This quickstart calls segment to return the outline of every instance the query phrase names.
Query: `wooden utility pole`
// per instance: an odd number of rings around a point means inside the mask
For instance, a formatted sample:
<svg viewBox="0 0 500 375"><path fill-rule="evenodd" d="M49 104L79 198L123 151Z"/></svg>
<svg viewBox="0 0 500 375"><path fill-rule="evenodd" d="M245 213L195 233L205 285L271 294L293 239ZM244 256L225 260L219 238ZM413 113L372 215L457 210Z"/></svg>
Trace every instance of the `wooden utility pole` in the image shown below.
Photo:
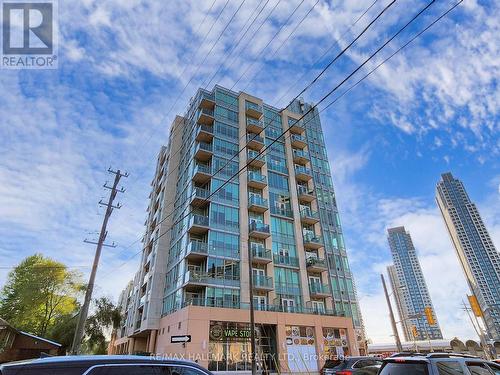
<svg viewBox="0 0 500 375"><path fill-rule="evenodd" d="M93 264L88 284L86 290L84 302L78 315L78 321L71 349L71 353L75 355L79 353L80 348L84 333L85 322L86 322L93 291L95 280L97 270L102 249L103 246L111 247L115 247L114 243L110 245L104 243L107 236L107 225L114 208L118 209L122 206L119 204L113 205L114 200L118 192L122 193L126 190L123 188L118 189L118 184L122 176L123 177L128 177L128 173L122 174L120 170L115 171L110 168L109 167L108 172L115 175L113 186L109 186L105 183L103 188L110 189L110 194L107 204L99 200L99 205L106 207L105 215L103 220L99 237L97 242L86 240L84 242L97 245Z"/></svg>

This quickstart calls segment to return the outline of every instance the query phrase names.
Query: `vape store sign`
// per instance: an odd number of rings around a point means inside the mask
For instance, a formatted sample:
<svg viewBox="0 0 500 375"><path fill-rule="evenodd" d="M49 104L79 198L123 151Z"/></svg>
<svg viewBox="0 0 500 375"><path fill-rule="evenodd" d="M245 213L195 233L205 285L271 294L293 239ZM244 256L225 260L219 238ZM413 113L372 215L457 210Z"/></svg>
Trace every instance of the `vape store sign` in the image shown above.
<svg viewBox="0 0 500 375"><path fill-rule="evenodd" d="M30 1L10 0L0 0L1 6L2 33L1 40L2 45L1 52L1 67L5 69L57 69L58 52L57 23L57 0Z"/></svg>

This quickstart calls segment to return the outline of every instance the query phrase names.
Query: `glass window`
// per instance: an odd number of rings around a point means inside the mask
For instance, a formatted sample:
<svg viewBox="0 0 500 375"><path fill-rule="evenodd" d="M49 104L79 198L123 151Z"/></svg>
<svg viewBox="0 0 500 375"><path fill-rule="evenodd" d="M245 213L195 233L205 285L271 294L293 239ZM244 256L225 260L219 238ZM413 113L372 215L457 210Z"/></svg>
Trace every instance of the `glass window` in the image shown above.
<svg viewBox="0 0 500 375"><path fill-rule="evenodd" d="M491 373L486 365L482 363L469 363L468 362L467 367L472 375L491 375Z"/></svg>
<svg viewBox="0 0 500 375"><path fill-rule="evenodd" d="M239 236L234 234L220 232L213 230L209 230L209 246L208 250L209 254L216 255L231 257L235 258L239 258Z"/></svg>
<svg viewBox="0 0 500 375"><path fill-rule="evenodd" d="M455 361L441 361L436 363L436 366L438 370L439 375L459 375L464 374L461 366L459 362Z"/></svg>
<svg viewBox="0 0 500 375"><path fill-rule="evenodd" d="M210 207L210 226L213 227L231 231L239 232L239 210L235 208L221 205L220 204L212 203Z"/></svg>
<svg viewBox="0 0 500 375"><path fill-rule="evenodd" d="M427 364L425 363L391 363L393 362L385 364L378 375L428 375Z"/></svg>
<svg viewBox="0 0 500 375"><path fill-rule="evenodd" d="M238 205L239 199L239 189L238 184L232 183L227 183L226 181L222 181L214 178L211 183L211 191L215 191L219 189L211 198L215 201L219 201L236 205ZM223 184L224 186L220 188Z"/></svg>
<svg viewBox="0 0 500 375"><path fill-rule="evenodd" d="M137 365L133 364L133 365L104 366L92 369L89 375L125 375L123 374L132 375L201 375L206 373L192 367L147 365Z"/></svg>

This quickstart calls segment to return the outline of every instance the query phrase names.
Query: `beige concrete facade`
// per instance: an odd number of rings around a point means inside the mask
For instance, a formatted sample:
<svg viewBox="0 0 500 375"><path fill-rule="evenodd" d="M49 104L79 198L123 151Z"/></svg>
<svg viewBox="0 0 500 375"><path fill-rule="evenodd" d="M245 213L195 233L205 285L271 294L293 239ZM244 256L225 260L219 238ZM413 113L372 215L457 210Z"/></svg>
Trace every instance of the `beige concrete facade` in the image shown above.
<svg viewBox="0 0 500 375"><path fill-rule="evenodd" d="M270 327L274 349L280 360L276 370L284 372L300 372L290 368L287 362L294 342L290 343L289 327L308 327L308 349L317 355L314 366L306 370L314 372L321 367L325 359L324 328L346 331L346 343L337 345L349 355L359 355L357 337L352 318L336 314L331 288L326 251L321 239L322 232L308 147L303 126L298 124L284 138L284 145L287 173L272 170L274 174L282 174L289 183L290 214L281 214L268 204L271 200L269 184L268 162L264 161L255 169L265 180L251 185L248 170L244 170L237 176L239 200L239 277L237 285L222 283L220 279L208 280L191 280L187 274L197 266L202 274L211 255L209 250L189 255L187 251L181 253L186 265L179 268L179 274L171 285L166 285L165 279L169 272L171 244L169 235L164 236L154 249L158 255L152 278L154 282L148 286L146 266L150 252L146 251L141 263L142 273L134 284L139 284L137 314L129 321L125 334L116 336L110 349L112 353L152 353L169 356L180 356L196 360L205 367L209 366L210 344L221 344L210 337L211 322L249 324L250 291L266 302L255 311L256 327ZM178 150L184 146L183 131L174 131L181 126L187 126L184 118L177 117L172 127L168 150L165 155L169 167L161 173L158 169L152 188L163 191L161 198L154 192L151 197L146 243L159 234L150 224L155 222L156 199L163 199L160 205L163 214L173 212L179 166L182 162ZM264 146L263 100L241 92L236 95L238 100L238 123L239 153L237 158L240 169L251 159L250 153L259 153ZM269 228L261 233L250 230L250 219L255 220L257 212L263 225L270 226L273 216L286 221L294 233L294 253L289 256L296 259L292 265L276 261L272 235ZM205 298L207 288L232 289L239 291L238 308L211 307ZM195 233L190 220L185 229L187 246L193 241L208 243L209 230L225 231L220 228L207 228L207 224L199 224ZM275 272L284 270L295 272L298 276L297 284L287 285L287 279L279 280L279 287L287 290L279 291ZM301 116L288 110L272 109L281 116L282 131L287 130L290 119L298 120ZM251 246L254 242L270 252L270 259L254 258ZM160 302L178 291L181 301L170 310L165 310L166 303ZM269 281L269 285L249 285L253 271ZM253 193L266 201L265 207L251 208L250 197ZM172 336L190 335L191 341L184 343L171 343ZM155 307L144 319L145 301L155 301ZM159 233L167 231L173 220L168 218L159 228ZM206 164L210 164L212 151L205 148ZM194 185L194 175L182 181ZM212 124L202 123L206 127L216 127L213 113ZM204 178L197 188L204 189L207 182ZM298 142L291 139L292 134L304 140ZM247 140L254 136L260 139L252 143ZM288 304L293 297L297 297L290 309ZM204 208L208 222L210 208ZM292 287L300 288L294 293L288 291ZM317 243L306 243L311 236ZM295 173L297 167L308 170ZM250 341L242 340L242 348ZM202 103L195 98L191 103ZM305 192L299 192L299 183ZM248 103L256 107L249 110ZM310 215L303 215L306 208ZM249 119L255 123L249 126ZM268 158L265 150L262 156ZM196 306L203 302L206 306ZM313 257L318 263L311 262Z"/></svg>
<svg viewBox="0 0 500 375"><path fill-rule="evenodd" d="M161 319L155 354L163 356L176 356L197 360L203 367L208 367L208 347L210 342L209 331L210 321L249 323L249 311L220 308L208 308L193 306L189 306ZM323 337L322 327L337 328L342 328L346 330L350 348L352 348L351 356L360 354L356 349L355 334L351 319L339 317L305 314L255 311L256 326L264 324L276 326L277 336L276 340L279 359L287 358L287 350L285 326L311 326L315 328L316 354L322 353L324 349L322 340L318 339ZM184 344L176 343L172 344L170 340L171 336L178 336L191 335L191 342ZM322 366L325 358L318 354L318 368ZM286 363L282 359L280 371L287 372Z"/></svg>

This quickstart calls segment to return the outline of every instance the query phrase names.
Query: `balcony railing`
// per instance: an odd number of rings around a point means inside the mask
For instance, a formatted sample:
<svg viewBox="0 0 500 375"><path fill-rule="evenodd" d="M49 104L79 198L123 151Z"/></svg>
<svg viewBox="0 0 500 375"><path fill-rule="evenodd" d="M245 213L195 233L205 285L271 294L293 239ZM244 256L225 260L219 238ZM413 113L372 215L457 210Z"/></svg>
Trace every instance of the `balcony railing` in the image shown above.
<svg viewBox="0 0 500 375"><path fill-rule="evenodd" d="M308 224L314 224L320 221L319 213L317 211L313 211L311 208L307 207L300 209L300 214L302 222Z"/></svg>
<svg viewBox="0 0 500 375"><path fill-rule="evenodd" d="M261 136L254 134L247 134L247 142L253 142L264 143L264 138Z"/></svg>
<svg viewBox="0 0 500 375"><path fill-rule="evenodd" d="M200 124L196 130L196 137L195 137L197 141L210 141L213 137L213 126L209 125L206 125L202 124L201 126Z"/></svg>
<svg viewBox="0 0 500 375"><path fill-rule="evenodd" d="M258 133L262 131L264 127L264 125L262 121L249 117L246 118L247 128L251 131Z"/></svg>
<svg viewBox="0 0 500 375"><path fill-rule="evenodd" d="M254 261L259 261L261 260L265 262L263 263L267 263L271 262L272 258L272 252L270 249L266 249L265 247L261 245L251 244L250 248L252 252L252 256Z"/></svg>
<svg viewBox="0 0 500 375"><path fill-rule="evenodd" d="M291 133L300 134L304 132L305 130L304 125L302 120L298 120L291 118L288 119L288 124Z"/></svg>
<svg viewBox="0 0 500 375"><path fill-rule="evenodd" d="M199 108L213 108L215 104L215 98L214 94L205 92L200 92L199 99Z"/></svg>
<svg viewBox="0 0 500 375"><path fill-rule="evenodd" d="M268 224L261 223L254 221L250 223L249 227L249 231L252 232L257 232L270 233L270 228Z"/></svg>
<svg viewBox="0 0 500 375"><path fill-rule="evenodd" d="M296 134L292 134L290 139L291 139L292 146L299 148L305 148L306 145L307 147L307 141L305 137L301 135Z"/></svg>
<svg viewBox="0 0 500 375"><path fill-rule="evenodd" d="M190 270L186 273L186 277L185 279L187 283L196 284L205 284L221 286L239 286L240 282L239 278L223 275L219 275L207 272L203 272Z"/></svg>
<svg viewBox="0 0 500 375"><path fill-rule="evenodd" d="M208 253L208 243L204 241L196 240L191 240L187 248L187 255L192 254L197 255L195 254L207 255Z"/></svg>
<svg viewBox="0 0 500 375"><path fill-rule="evenodd" d="M252 276L253 284L254 288L265 289L273 289L273 281L272 277L268 276L254 275Z"/></svg>
<svg viewBox="0 0 500 375"><path fill-rule="evenodd" d="M251 187L262 188L266 186L267 184L267 177L257 172L248 172L248 183Z"/></svg>
<svg viewBox="0 0 500 375"><path fill-rule="evenodd" d="M191 203L194 205L198 206L202 204L203 203L207 202L207 198L208 198L210 194L210 190L198 187L194 187L193 192L191 198Z"/></svg>
<svg viewBox="0 0 500 375"><path fill-rule="evenodd" d="M202 233L207 231L209 226L209 220L208 216L205 216L196 214L192 214L189 221L189 231L193 233Z"/></svg>
<svg viewBox="0 0 500 375"><path fill-rule="evenodd" d="M338 313L333 310L309 306L302 306L298 305L294 306L287 306L278 303L274 304L254 304L254 310L259 311L278 312L291 313L312 314L316 315L337 316L344 316L344 313ZM182 307L193 306L240 309L249 310L250 308L249 303L244 303L239 301L227 300L228 299L205 297L207 298L188 298L182 305Z"/></svg>
<svg viewBox="0 0 500 375"><path fill-rule="evenodd" d="M204 108L200 108L198 112L198 116L197 121L199 124L212 125L214 122L214 113L213 109Z"/></svg>
<svg viewBox="0 0 500 375"><path fill-rule="evenodd" d="M295 284L282 282L275 282L275 287L276 293L280 294L284 294L295 295L299 296L301 292L299 284Z"/></svg>
<svg viewBox="0 0 500 375"><path fill-rule="evenodd" d="M299 267L299 261L297 257L281 255L279 254L274 254L273 257L274 263L280 265L284 265L292 267Z"/></svg>
<svg viewBox="0 0 500 375"><path fill-rule="evenodd" d="M309 180L312 176L312 172L311 169L308 168L303 166L297 165L295 165L295 173L297 177L297 178Z"/></svg>
<svg viewBox="0 0 500 375"><path fill-rule="evenodd" d="M245 105L246 113L246 114L251 116L253 117L260 118L262 115L263 110L262 106L252 102L246 101Z"/></svg>
<svg viewBox="0 0 500 375"><path fill-rule="evenodd" d="M262 196L256 195L252 195L249 197L248 204L250 206L258 206L267 208L268 206L268 200L261 197Z"/></svg>
<svg viewBox="0 0 500 375"><path fill-rule="evenodd" d="M299 197L299 200L301 197L304 198L310 197L312 199L303 199L307 201L312 201L314 198L314 191L308 189L308 187L300 185L298 185L297 189Z"/></svg>
<svg viewBox="0 0 500 375"><path fill-rule="evenodd" d="M259 154L259 152L252 150L248 150L247 153L247 159L249 163L249 165L258 167L262 167L265 163L266 159L265 160L265 155L261 154Z"/></svg>
<svg viewBox="0 0 500 375"><path fill-rule="evenodd" d="M324 259L319 258L315 257L310 257L306 259L306 265L308 268L319 269L323 270L324 268L325 270L328 268L326 260Z"/></svg>
<svg viewBox="0 0 500 375"><path fill-rule="evenodd" d="M213 147L212 143L200 142L198 142L195 149L195 157L200 160L206 161L209 160L213 153Z"/></svg>
<svg viewBox="0 0 500 375"><path fill-rule="evenodd" d="M309 285L309 290L311 295L329 295L330 293L330 289L328 285L326 284L325 284L314 283Z"/></svg>
<svg viewBox="0 0 500 375"><path fill-rule="evenodd" d="M305 247L317 249L318 248L323 247L323 242L321 236L315 234L311 232L307 232L309 233L304 233L303 238Z"/></svg>

